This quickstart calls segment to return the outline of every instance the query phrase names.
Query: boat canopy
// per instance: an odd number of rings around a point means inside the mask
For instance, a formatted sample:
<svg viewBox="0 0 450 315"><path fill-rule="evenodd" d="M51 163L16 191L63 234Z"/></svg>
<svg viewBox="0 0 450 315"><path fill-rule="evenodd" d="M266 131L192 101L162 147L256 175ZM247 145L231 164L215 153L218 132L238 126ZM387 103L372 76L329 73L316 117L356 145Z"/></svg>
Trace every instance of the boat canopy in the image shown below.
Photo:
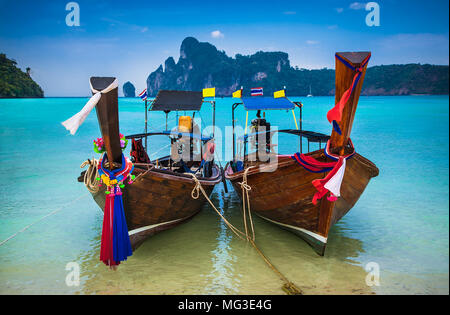
<svg viewBox="0 0 450 315"><path fill-rule="evenodd" d="M200 111L203 101L203 97L202 92L190 91L164 90L160 90L155 98L152 103L150 110L155 111Z"/></svg>
<svg viewBox="0 0 450 315"><path fill-rule="evenodd" d="M285 97L278 98L268 97L243 97L242 100L244 106L246 110L290 110L294 109L295 105Z"/></svg>

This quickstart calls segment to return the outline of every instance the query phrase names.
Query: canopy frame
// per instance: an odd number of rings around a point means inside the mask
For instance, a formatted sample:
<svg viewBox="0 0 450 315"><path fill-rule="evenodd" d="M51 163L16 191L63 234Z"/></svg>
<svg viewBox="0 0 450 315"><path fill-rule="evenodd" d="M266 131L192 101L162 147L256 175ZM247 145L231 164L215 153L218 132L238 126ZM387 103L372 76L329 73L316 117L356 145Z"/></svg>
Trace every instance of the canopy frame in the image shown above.
<svg viewBox="0 0 450 315"><path fill-rule="evenodd" d="M235 123L235 110L239 105L243 105L245 109L245 106L243 102L237 102L232 105L232 131L233 135L232 139L233 145L232 143L233 160L235 163L236 159L236 146ZM294 101L296 102L291 102L294 106L293 111L295 107L299 108L299 120L298 125L299 129L297 130L299 133L299 150L301 154L302 152L302 137L307 137L304 135L302 135L302 112L303 104L298 101ZM245 139L244 148L244 160L246 155L247 147L247 139ZM278 131L281 132L295 134L295 133L284 131ZM308 139L308 152L309 150L309 143L310 141ZM271 110L269 109L264 109L267 110ZM277 109L275 110L279 110L281 109Z"/></svg>
<svg viewBox="0 0 450 315"><path fill-rule="evenodd" d="M244 106L247 111L252 110L291 110L295 108L295 104L285 97L276 98L272 97L266 97L242 97L241 99Z"/></svg>
<svg viewBox="0 0 450 315"><path fill-rule="evenodd" d="M203 96L202 92L186 91L180 91L160 90L155 98L150 100L145 99L145 132L143 133L126 136L127 139L136 138L145 139L144 149L148 155L148 142L147 140L149 136L160 135L164 135L171 136L175 135L179 138L184 137L189 137L191 142L194 139L198 139L204 142L214 139L215 133L215 122L216 100L205 100ZM191 133L185 133L173 132L168 130L168 115L170 111L193 111L195 117L195 112L200 111L203 103L210 103L213 110L212 122L213 126L212 136L208 138ZM168 104L174 106L170 107L156 109L152 108L161 92L166 93L178 94L177 97L184 96L194 96L199 104L194 104L190 103L189 107L178 106L174 103ZM166 126L165 131L159 132L148 132L148 111L163 111L165 114ZM169 101L174 102L173 98ZM150 108L148 107L150 102Z"/></svg>

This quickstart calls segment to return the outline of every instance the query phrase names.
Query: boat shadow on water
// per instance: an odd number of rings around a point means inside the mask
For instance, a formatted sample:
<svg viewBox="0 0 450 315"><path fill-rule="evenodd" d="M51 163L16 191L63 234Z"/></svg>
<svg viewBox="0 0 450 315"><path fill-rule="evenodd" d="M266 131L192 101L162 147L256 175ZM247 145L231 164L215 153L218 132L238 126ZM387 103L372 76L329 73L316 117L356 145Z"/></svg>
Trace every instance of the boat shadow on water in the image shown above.
<svg viewBox="0 0 450 315"><path fill-rule="evenodd" d="M188 223L155 235L146 241L115 271L108 270L99 259L101 227L98 227L98 235L92 240L93 248L79 256L81 279L80 293L87 294L284 294L281 288L282 282L266 265L251 245L235 236L209 205L205 205L199 215L195 217ZM298 241L297 235L281 229L254 215L257 245L277 268L291 281L308 294L368 294L372 293L365 283L366 273L356 260L363 249L362 241L348 236L345 220L334 226L330 233L333 234L327 253L324 257L317 256L306 243ZM244 229L240 214L241 201L233 190L225 193L221 184L214 189L210 199L231 223L240 229Z"/></svg>

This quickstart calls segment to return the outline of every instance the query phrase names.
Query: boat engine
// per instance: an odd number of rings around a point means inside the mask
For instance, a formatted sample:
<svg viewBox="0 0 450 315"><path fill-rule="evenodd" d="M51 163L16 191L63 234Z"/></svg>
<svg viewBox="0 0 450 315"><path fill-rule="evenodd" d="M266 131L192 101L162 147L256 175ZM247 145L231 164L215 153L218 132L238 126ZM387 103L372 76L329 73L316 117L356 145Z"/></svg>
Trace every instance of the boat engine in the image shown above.
<svg viewBox="0 0 450 315"><path fill-rule="evenodd" d="M263 118L261 118L261 112L259 109L256 114L257 118L251 121L251 127L252 133L257 133L251 140L251 144L255 147L256 151L260 152L260 150L265 150L266 154L270 152L270 147L271 137L270 132L271 128L271 124L265 120L265 113L263 113ZM258 134L260 132L265 133L265 139L263 136ZM258 142L262 140L262 143Z"/></svg>

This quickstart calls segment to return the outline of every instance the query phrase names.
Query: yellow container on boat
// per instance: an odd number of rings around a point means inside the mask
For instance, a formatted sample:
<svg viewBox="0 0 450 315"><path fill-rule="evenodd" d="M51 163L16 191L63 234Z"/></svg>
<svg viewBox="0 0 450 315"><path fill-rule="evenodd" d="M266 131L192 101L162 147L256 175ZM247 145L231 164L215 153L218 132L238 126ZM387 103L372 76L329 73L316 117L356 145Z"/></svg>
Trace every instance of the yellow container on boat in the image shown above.
<svg viewBox="0 0 450 315"><path fill-rule="evenodd" d="M189 116L180 116L179 119L179 124L178 126L179 132L184 132L188 133L192 132L192 118Z"/></svg>

